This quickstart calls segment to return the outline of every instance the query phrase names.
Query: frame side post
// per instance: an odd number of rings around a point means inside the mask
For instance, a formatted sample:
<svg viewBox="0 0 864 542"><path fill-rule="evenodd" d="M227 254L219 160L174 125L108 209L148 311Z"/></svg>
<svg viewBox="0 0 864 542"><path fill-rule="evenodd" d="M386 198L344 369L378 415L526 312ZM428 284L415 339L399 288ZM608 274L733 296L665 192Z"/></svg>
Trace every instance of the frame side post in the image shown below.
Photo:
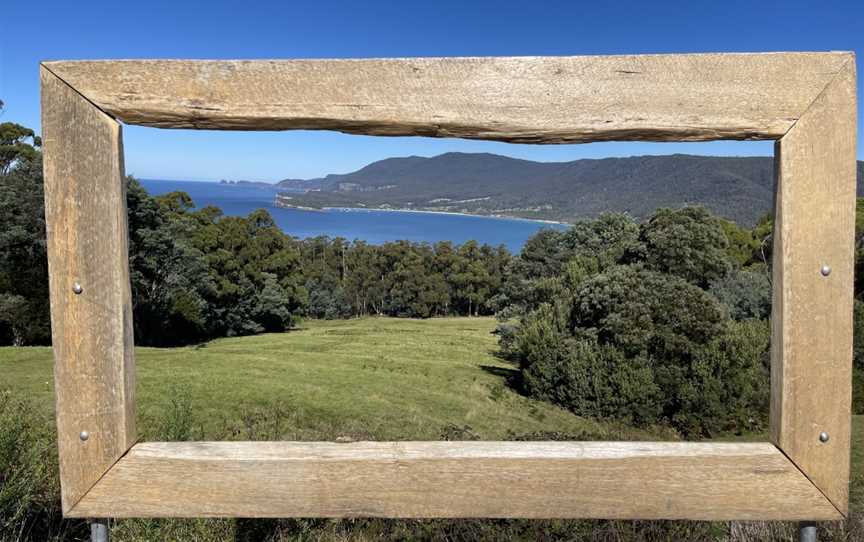
<svg viewBox="0 0 864 542"><path fill-rule="evenodd" d="M129 273L125 182L120 125L85 99L72 88L45 68L41 66L42 116L45 202L55 384L55 394L63 512L67 513L106 471L131 447L135 439L133 335Z"/></svg>
<svg viewBox="0 0 864 542"><path fill-rule="evenodd" d="M847 512L850 448L852 321L856 176L856 112L855 67L853 59L824 90L800 119L775 146L776 212L774 229L771 387L771 440L784 452L843 514Z"/></svg>

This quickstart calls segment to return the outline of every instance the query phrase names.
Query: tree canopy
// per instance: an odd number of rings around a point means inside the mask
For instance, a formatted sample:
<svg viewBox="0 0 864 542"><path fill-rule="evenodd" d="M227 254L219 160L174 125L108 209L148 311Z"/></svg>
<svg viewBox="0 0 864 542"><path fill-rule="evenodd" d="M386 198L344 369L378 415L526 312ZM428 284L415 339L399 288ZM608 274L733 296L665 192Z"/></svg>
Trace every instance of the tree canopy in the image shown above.
<svg viewBox="0 0 864 542"><path fill-rule="evenodd" d="M500 338L503 353L519 363L522 389L528 394L555 402L583 416L608 417L643 425L666 423L688 435L707 436L726 431L757 431L767 423L768 377L768 314L770 307L770 285L758 250L757 233L729 226L698 206L659 210L641 225L625 215L604 215L595 220L578 222L569 231L529 241L522 253L509 264L499 300Z"/></svg>

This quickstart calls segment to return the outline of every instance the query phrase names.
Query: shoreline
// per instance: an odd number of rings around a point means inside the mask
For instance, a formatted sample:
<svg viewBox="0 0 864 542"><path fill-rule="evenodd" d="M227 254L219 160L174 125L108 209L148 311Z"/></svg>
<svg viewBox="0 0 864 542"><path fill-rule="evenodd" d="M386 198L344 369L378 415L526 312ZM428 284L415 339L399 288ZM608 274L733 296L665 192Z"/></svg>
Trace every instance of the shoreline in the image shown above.
<svg viewBox="0 0 864 542"><path fill-rule="evenodd" d="M280 205L274 202L274 207L284 209L292 209L304 211L323 212L333 211L342 212L384 212L417 213L447 215L509 220L536 222L552 225L571 226L571 223L546 219L538 219L496 214L485 214L465 213L449 211L440 211L413 209L375 208L357 207L325 207L317 208L289 205L284 204Z"/></svg>

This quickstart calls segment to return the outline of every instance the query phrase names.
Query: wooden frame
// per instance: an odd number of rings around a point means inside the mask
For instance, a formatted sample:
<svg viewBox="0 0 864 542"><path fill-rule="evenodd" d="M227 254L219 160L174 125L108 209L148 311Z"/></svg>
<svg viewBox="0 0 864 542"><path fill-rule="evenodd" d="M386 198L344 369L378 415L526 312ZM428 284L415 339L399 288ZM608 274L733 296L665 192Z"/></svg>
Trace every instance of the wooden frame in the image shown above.
<svg viewBox="0 0 864 542"><path fill-rule="evenodd" d="M700 519L840 519L847 513L850 443L853 251L856 141L856 85L853 53L721 54L590 57L277 61L106 61L44 62L41 66L45 193L63 514L73 517L175 516L300 516L677 518ZM695 141L726 139L777 139L770 443L391 442L331 443L136 443L134 400L135 390L122 139L119 121L155 127L242 130L326 129L363 134L477 138L516 142L554 143L614 140Z"/></svg>

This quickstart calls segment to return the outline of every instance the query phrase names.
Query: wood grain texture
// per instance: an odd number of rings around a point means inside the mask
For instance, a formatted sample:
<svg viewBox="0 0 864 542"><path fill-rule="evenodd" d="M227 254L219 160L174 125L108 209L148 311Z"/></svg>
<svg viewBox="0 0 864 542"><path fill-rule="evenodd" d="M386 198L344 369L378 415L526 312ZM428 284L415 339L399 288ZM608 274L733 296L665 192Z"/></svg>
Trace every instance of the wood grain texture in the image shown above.
<svg viewBox="0 0 864 542"><path fill-rule="evenodd" d="M455 137L529 143L561 143L618 140L692 141L726 139L777 139L786 133L825 86L851 58L850 53L768 53L571 57L441 58L341 60L174 61L156 60L47 62L43 64L103 110L126 123L159 127L240 130L331 130L368 135Z"/></svg>
<svg viewBox="0 0 864 542"><path fill-rule="evenodd" d="M71 515L85 517L169 516L310 517L505 517L550 518L835 519L842 517L820 492L770 443L747 444L576 442L380 442L340 443L261 442L204 442L196 443L138 443L77 505Z"/></svg>
<svg viewBox="0 0 864 542"><path fill-rule="evenodd" d="M124 171L120 125L95 107L50 72L41 69L42 126L47 237L53 348L55 361L55 388L63 511L69 511L80 498L131 446L135 440L133 339L128 258ZM79 296L72 291L75 281L84 287ZM78 435L83 431L89 432L89 439L83 442Z"/></svg>
<svg viewBox="0 0 864 542"><path fill-rule="evenodd" d="M856 91L854 62L850 62L815 101L801 119L777 144L775 153L777 181L773 263L772 370L771 416L772 440L844 514L847 510L850 448L853 277L856 180ZM819 439L820 432L827 432L830 439L823 444ZM823 265L830 266L830 275L824 276L820 271Z"/></svg>

